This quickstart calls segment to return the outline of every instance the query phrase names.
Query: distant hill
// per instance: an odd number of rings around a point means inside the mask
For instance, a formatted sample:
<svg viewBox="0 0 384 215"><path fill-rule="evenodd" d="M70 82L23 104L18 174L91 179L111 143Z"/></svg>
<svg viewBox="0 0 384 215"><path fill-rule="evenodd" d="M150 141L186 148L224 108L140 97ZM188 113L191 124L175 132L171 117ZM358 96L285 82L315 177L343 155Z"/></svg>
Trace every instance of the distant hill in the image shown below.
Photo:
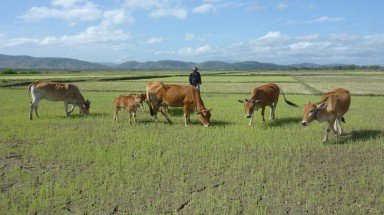
<svg viewBox="0 0 384 215"><path fill-rule="evenodd" d="M195 66L204 70L246 70L269 69L275 69L286 68L289 66L284 66L268 63L262 63L255 61L249 61L234 63L229 63L221 61L208 61L200 63L189 62L177 61L165 60L160 61L150 61L144 62L130 61L120 64L117 68L121 69L138 70L190 70Z"/></svg>
<svg viewBox="0 0 384 215"><path fill-rule="evenodd" d="M1 55L0 53L0 68L27 69L35 69L58 70L103 70L111 68L109 66L94 63L66 58L59 58L47 57L39 58L28 56L17 56Z"/></svg>
<svg viewBox="0 0 384 215"><path fill-rule="evenodd" d="M177 61L169 60L163 60L159 61L147 61L145 62L129 61L121 64L116 67L120 69L139 70L188 70L192 68L192 67L196 65L196 63L190 62Z"/></svg>
<svg viewBox="0 0 384 215"><path fill-rule="evenodd" d="M220 61L208 61L200 63L189 62L169 60L151 61L142 62L134 61L129 61L119 64L106 62L100 63L95 63L73 59L67 58L62 58L44 57L40 58L28 56L12 56L0 54L0 69L23 69L46 70L166 70L170 71L177 70L190 70L195 66L203 70L257 70L264 69L262 70L281 69L327 69L331 68L342 69L354 69L360 67L355 65L337 64L322 65L310 63L305 63L289 65L281 65L270 63L264 63L256 61L247 61L231 63ZM361 68L369 68L376 69L381 67L379 66L364 66Z"/></svg>

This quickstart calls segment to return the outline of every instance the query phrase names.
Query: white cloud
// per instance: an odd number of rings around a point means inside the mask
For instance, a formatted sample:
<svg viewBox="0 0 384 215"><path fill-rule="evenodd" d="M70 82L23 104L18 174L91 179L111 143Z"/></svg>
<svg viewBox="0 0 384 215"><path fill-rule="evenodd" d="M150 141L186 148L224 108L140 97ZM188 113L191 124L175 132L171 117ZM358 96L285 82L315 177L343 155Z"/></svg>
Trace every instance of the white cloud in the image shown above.
<svg viewBox="0 0 384 215"><path fill-rule="evenodd" d="M311 20L303 21L303 23L315 23L332 22L337 22L342 21L345 19L341 17L332 17L326 16L322 16Z"/></svg>
<svg viewBox="0 0 384 215"><path fill-rule="evenodd" d="M197 48L195 52L197 53L195 54L206 54L212 51L211 47L208 45L203 45L205 46L199 47Z"/></svg>
<svg viewBox="0 0 384 215"><path fill-rule="evenodd" d="M197 13L207 13L213 11L215 8L213 4L210 4L206 3L208 4L203 4L198 7L192 9L192 12Z"/></svg>
<svg viewBox="0 0 384 215"><path fill-rule="evenodd" d="M54 0L50 3L54 6L59 6L65 8L71 8L75 6L76 6L77 3L82 3L87 1L83 0Z"/></svg>
<svg viewBox="0 0 384 215"><path fill-rule="evenodd" d="M147 43L145 44L155 44L160 43L164 40L162 38L154 37L155 38L151 38L145 42Z"/></svg>
<svg viewBox="0 0 384 215"><path fill-rule="evenodd" d="M84 44L104 42L118 41L122 41L127 40L131 38L131 35L122 31L123 30L105 28L101 26L93 26L89 27L84 31L78 34L72 35L65 35L58 38L57 38L56 42L62 42L68 44Z"/></svg>
<svg viewBox="0 0 384 215"><path fill-rule="evenodd" d="M288 6L288 5L281 2L279 2L276 6L277 9L282 10L287 8Z"/></svg>
<svg viewBox="0 0 384 215"><path fill-rule="evenodd" d="M187 17L188 13L186 9L180 6L180 4L178 0L144 0L146 1L140 0L125 0L124 7L131 11L142 10L146 10L150 11L149 14L150 17L157 18L161 17L172 16L180 19L184 19Z"/></svg>
<svg viewBox="0 0 384 215"><path fill-rule="evenodd" d="M279 32L268 32L267 34L263 36L258 38L258 40L264 40L277 39L281 37L281 33Z"/></svg>
<svg viewBox="0 0 384 215"><path fill-rule="evenodd" d="M184 47L179 49L158 51L157 54L162 56L162 58L182 59L187 60L195 59L201 62L212 59L214 60L235 61L255 60L255 61L276 63L281 64L292 64L305 62L309 62L322 64L341 63L349 63L365 65L370 64L377 64L382 61L382 57L384 54L384 35L368 35L364 36L348 35L343 34L339 35L330 35L324 36L317 34L312 34L296 36L290 36L277 32L270 32L262 36L243 42L236 42L231 44L219 46L213 46L209 44L197 47ZM341 38L347 38L345 41Z"/></svg>
<svg viewBox="0 0 384 215"><path fill-rule="evenodd" d="M33 21L40 21L46 19L57 19L64 20L73 25L80 22L93 21L99 19L102 15L102 11L98 7L98 6L93 3L88 1L74 0L64 1L66 0L58 0L52 2L53 8L41 7L33 7L26 12L21 18L23 20L28 22ZM80 2L82 4L76 4Z"/></svg>
<svg viewBox="0 0 384 215"><path fill-rule="evenodd" d="M128 33L126 33L121 30L112 29L108 29L101 26L91 26L84 31L77 34L72 35L54 36L48 36L41 38L16 38L8 40L0 40L0 47L14 47L26 45L31 45L44 46L57 45L64 46L68 45L85 44L95 44L103 42L110 42L123 41L131 39L133 37Z"/></svg>
<svg viewBox="0 0 384 215"><path fill-rule="evenodd" d="M187 17L188 13L185 9L181 8L161 8L163 9L158 9L153 11L149 14L150 16L156 18L169 16L173 16L180 19L184 19Z"/></svg>
<svg viewBox="0 0 384 215"><path fill-rule="evenodd" d="M159 8L166 7L168 3L167 2L166 0L129 0L125 0L124 6L128 8L133 10L138 9L144 9Z"/></svg>
<svg viewBox="0 0 384 215"><path fill-rule="evenodd" d="M121 9L116 9L118 10L113 10L105 11L103 14L103 21L102 19L101 25L106 26L114 26L124 24L131 24L135 22L135 19L127 14L125 10Z"/></svg>
<svg viewBox="0 0 384 215"><path fill-rule="evenodd" d="M184 40L187 41L198 41L202 42L205 41L212 36L211 34L203 35L196 35L192 33L186 33L184 37Z"/></svg>
<svg viewBox="0 0 384 215"><path fill-rule="evenodd" d="M310 46L314 45L314 43L308 42L304 41L306 42L300 42L294 43L289 46L292 50L303 49L310 47Z"/></svg>

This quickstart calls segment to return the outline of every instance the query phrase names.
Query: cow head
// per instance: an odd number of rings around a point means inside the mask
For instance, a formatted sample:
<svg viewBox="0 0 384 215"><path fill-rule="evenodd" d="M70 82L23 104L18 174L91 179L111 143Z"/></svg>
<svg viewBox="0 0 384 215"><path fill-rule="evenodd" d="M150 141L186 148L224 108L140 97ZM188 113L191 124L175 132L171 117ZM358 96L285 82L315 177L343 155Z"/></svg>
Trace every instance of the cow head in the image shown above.
<svg viewBox="0 0 384 215"><path fill-rule="evenodd" d="M318 119L317 116L319 111L327 108L327 103L322 103L317 105L312 103L308 101L304 106L304 114L302 122L303 127L304 126L306 126L313 121Z"/></svg>
<svg viewBox="0 0 384 215"><path fill-rule="evenodd" d="M144 101L147 101L147 95L142 93L143 94L138 94L137 96L137 100L135 97L136 102L138 100L139 107L140 105L143 112L144 110L144 104L143 106Z"/></svg>
<svg viewBox="0 0 384 215"><path fill-rule="evenodd" d="M80 105L80 109L82 114L87 115L89 114L90 104L91 103L88 99L84 101L82 105Z"/></svg>
<svg viewBox="0 0 384 215"><path fill-rule="evenodd" d="M209 110L203 107L197 112L198 116L199 120L200 120L205 127L211 126L210 125L211 112L209 112L213 109L209 109Z"/></svg>
<svg viewBox="0 0 384 215"><path fill-rule="evenodd" d="M245 113L245 117L248 118L252 118L252 116L255 109L257 111L261 106L261 105L263 102L262 100L246 99L242 100L238 100L239 102L244 104Z"/></svg>

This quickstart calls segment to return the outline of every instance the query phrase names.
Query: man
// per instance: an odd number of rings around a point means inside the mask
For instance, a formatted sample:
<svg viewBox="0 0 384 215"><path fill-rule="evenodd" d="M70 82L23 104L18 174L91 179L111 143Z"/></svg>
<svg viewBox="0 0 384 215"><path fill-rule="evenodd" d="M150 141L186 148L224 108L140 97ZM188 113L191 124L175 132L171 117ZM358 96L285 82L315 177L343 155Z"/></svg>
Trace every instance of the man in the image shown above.
<svg viewBox="0 0 384 215"><path fill-rule="evenodd" d="M200 85L202 84L201 81L201 77L197 67L193 67L193 71L189 76L189 81L190 85L194 86L195 87L200 91Z"/></svg>

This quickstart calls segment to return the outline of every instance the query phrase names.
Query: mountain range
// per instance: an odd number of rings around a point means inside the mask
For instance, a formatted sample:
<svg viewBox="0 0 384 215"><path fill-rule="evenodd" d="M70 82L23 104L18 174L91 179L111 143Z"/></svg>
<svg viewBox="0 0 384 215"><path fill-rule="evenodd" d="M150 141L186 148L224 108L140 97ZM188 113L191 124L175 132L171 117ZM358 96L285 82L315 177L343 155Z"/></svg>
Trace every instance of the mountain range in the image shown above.
<svg viewBox="0 0 384 215"><path fill-rule="evenodd" d="M204 70L247 70L270 69L281 69L304 68L313 68L330 67L331 65L322 65L308 63L289 65L281 65L270 63L263 63L255 61L247 61L231 63L220 61L208 61L200 63L169 60L151 61L142 62L134 61L128 61L120 64L106 63L95 63L68 58L46 57L16 56L5 55L0 54L0 69L46 70L190 70L195 66ZM331 66L344 66L341 64L339 65L333 65Z"/></svg>

